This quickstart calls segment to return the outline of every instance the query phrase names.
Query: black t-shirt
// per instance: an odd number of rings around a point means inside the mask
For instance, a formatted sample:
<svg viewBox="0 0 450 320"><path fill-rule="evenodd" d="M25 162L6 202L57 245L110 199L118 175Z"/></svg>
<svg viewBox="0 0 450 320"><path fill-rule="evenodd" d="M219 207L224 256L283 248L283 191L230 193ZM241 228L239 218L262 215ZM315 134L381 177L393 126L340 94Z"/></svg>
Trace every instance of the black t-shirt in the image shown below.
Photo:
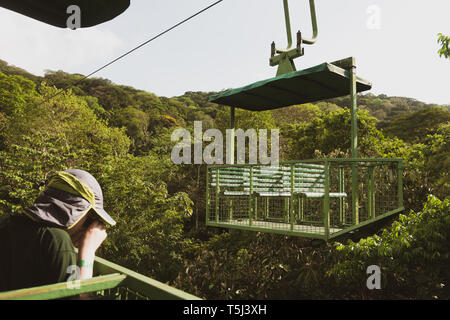
<svg viewBox="0 0 450 320"><path fill-rule="evenodd" d="M71 266L76 266L77 260L77 255L69 234L64 230L59 228L51 227L38 223L23 215L13 216L0 216L0 292L33 287L67 281L71 273Z"/></svg>

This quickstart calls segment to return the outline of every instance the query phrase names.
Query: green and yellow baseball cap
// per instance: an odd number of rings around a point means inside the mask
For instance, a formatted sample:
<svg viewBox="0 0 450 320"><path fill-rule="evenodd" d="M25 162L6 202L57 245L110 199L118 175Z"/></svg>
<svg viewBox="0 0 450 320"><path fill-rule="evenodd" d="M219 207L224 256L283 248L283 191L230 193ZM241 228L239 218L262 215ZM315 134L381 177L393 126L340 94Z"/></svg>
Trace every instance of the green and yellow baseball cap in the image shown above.
<svg viewBox="0 0 450 320"><path fill-rule="evenodd" d="M103 221L109 225L114 226L117 222L103 209L103 195L102 190L98 182L91 174L86 171L78 169L70 169L63 171L57 172L49 181L44 191L38 196L33 205L25 209L25 213L31 218L36 221L44 222L51 225L67 229L71 228L87 214L93 212Z"/></svg>

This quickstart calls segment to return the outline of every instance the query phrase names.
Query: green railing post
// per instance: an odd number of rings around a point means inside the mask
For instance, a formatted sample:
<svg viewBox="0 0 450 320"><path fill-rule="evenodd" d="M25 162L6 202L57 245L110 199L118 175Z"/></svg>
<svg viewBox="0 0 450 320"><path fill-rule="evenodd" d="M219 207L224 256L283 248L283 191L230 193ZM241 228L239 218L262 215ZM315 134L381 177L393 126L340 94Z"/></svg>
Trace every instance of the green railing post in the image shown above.
<svg viewBox="0 0 450 320"><path fill-rule="evenodd" d="M264 218L267 219L269 218L269 197L265 197L265 207Z"/></svg>
<svg viewBox="0 0 450 320"><path fill-rule="evenodd" d="M289 199L285 197L284 198L284 210L283 214L284 218L284 223L289 223L290 219L289 221Z"/></svg>
<svg viewBox="0 0 450 320"><path fill-rule="evenodd" d="M249 203L249 226L252 226L253 220L253 212L252 214L253 208L253 166L250 166L250 184Z"/></svg>
<svg viewBox="0 0 450 320"><path fill-rule="evenodd" d="M401 159L397 164L398 168L398 207L401 208L404 206L403 199L403 163Z"/></svg>
<svg viewBox="0 0 450 320"><path fill-rule="evenodd" d="M209 222L210 216L210 192L209 187L210 189L210 175L208 166L206 166L206 222Z"/></svg>
<svg viewBox="0 0 450 320"><path fill-rule="evenodd" d="M215 218L216 222L219 222L219 196L220 189L219 185L220 181L219 173L220 175L220 171L217 167L216 172L216 180L215 199Z"/></svg>
<svg viewBox="0 0 450 320"><path fill-rule="evenodd" d="M359 223L359 206L358 179L358 163L355 161L352 165L352 221L354 225L360 224Z"/></svg>
<svg viewBox="0 0 450 320"><path fill-rule="evenodd" d="M324 182L325 192L323 200L323 219L325 238L326 239L328 240L330 232L330 206L329 197L330 187L329 162L325 160L325 180Z"/></svg>
<svg viewBox="0 0 450 320"><path fill-rule="evenodd" d="M253 198L254 204L254 212L253 216L254 220L258 220L258 198L256 197Z"/></svg>
<svg viewBox="0 0 450 320"><path fill-rule="evenodd" d="M106 275L112 273L119 273L127 276L124 282L124 286L149 298L156 300L172 300L176 299L193 300L199 300L199 298L163 283L145 276L99 257L95 257L94 270L94 274Z"/></svg>
<svg viewBox="0 0 450 320"><path fill-rule="evenodd" d="M229 145L229 151L227 147L227 151L226 149L227 154L226 158L227 160L227 164L234 164L235 147L235 107L231 107L230 110L230 129L231 131Z"/></svg>
<svg viewBox="0 0 450 320"><path fill-rule="evenodd" d="M303 222L304 218L304 204L303 197L301 194L298 199L299 205L299 221L300 223Z"/></svg>
<svg viewBox="0 0 450 320"><path fill-rule="evenodd" d="M357 149L358 145L357 130L358 132L357 123L357 99L356 76L355 68L356 68L355 58L351 58L351 65L349 69L350 76L350 80L351 112L351 150L353 159L358 159L358 153ZM355 160L352 164L352 216L354 225L359 224L358 184L358 162Z"/></svg>
<svg viewBox="0 0 450 320"><path fill-rule="evenodd" d="M344 205L344 201L343 197L339 197L339 220L341 225L345 224L345 216ZM343 193L344 191L344 169L340 164L339 167L339 171L338 169L339 175L339 187L338 191L339 193Z"/></svg>
<svg viewBox="0 0 450 320"><path fill-rule="evenodd" d="M369 219L374 219L375 217L375 204L374 185L374 166L370 165L368 169L368 203Z"/></svg>
<svg viewBox="0 0 450 320"><path fill-rule="evenodd" d="M290 222L291 226L290 227L292 232L294 229L295 218L294 203L294 165L291 165L290 168L290 185L291 193L289 198L290 206L289 204Z"/></svg>
<svg viewBox="0 0 450 320"><path fill-rule="evenodd" d="M350 85L351 107L351 146L352 158L358 158L358 153L357 149L358 145L357 130L358 132L357 121L357 96L356 77L356 73L355 71L356 67L355 58L351 58L351 66L349 69L350 77Z"/></svg>

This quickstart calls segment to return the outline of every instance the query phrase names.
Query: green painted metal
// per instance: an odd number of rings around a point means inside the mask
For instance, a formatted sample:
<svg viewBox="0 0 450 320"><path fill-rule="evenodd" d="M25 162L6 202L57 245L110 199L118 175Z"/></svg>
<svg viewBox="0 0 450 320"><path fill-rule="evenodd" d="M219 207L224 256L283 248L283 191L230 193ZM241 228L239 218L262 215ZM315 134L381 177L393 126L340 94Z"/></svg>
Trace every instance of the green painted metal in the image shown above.
<svg viewBox="0 0 450 320"><path fill-rule="evenodd" d="M227 152L227 157L229 157L229 159L227 159L227 163L232 164L234 164L235 152L235 107L230 107L230 119L231 139L228 143L230 150L231 151Z"/></svg>
<svg viewBox="0 0 450 320"><path fill-rule="evenodd" d="M123 13L130 6L130 0L116 0L112 1L106 0L41 0L37 1L23 0L1 0L0 6L37 20L61 28L67 28L67 20L72 15L67 13L68 6L75 5L80 6L81 16L81 27L90 27L110 20Z"/></svg>
<svg viewBox="0 0 450 320"><path fill-rule="evenodd" d="M303 197L301 194L298 198L299 206L299 223L302 223L304 220L304 204Z"/></svg>
<svg viewBox="0 0 450 320"><path fill-rule="evenodd" d="M374 166L370 166L368 169L368 198L367 196L368 203L369 219L374 219L376 214L375 209L375 203L374 182Z"/></svg>
<svg viewBox="0 0 450 320"><path fill-rule="evenodd" d="M252 215L253 207L253 190L253 167L250 167L250 186L249 193L250 191L249 202L249 224L251 227L253 220L253 213Z"/></svg>
<svg viewBox="0 0 450 320"><path fill-rule="evenodd" d="M347 95L350 91L350 71L329 63L324 63L313 67L299 71L292 72L254 83L240 88L229 90L219 94L210 96L210 101L216 103L224 105L231 106L253 111L262 111L311 102ZM361 78L356 77L356 88L359 93L371 89L371 83Z"/></svg>
<svg viewBox="0 0 450 320"><path fill-rule="evenodd" d="M357 133L357 80L355 71L356 65L355 58L351 58L351 67L349 68L350 76L349 78L350 82L350 86L351 108L351 146L352 158L358 158L358 154L357 150L358 146Z"/></svg>
<svg viewBox="0 0 450 320"><path fill-rule="evenodd" d="M325 160L331 163L336 162L340 162L344 163L349 162L360 162L377 163L384 164L396 162L397 163L402 163L403 160L398 158L328 158ZM309 164L314 163L323 163L324 159L320 158L321 159L315 159L293 160L279 162L279 165L289 165L293 163ZM233 164L232 166L234 170L254 166L256 165L252 164ZM224 168L225 166L221 164L217 165L216 163L212 165L208 165L208 168Z"/></svg>
<svg viewBox="0 0 450 320"><path fill-rule="evenodd" d="M289 214L290 208L289 210L290 198L292 197L284 197L284 213L283 215L284 219L284 223L289 223Z"/></svg>
<svg viewBox="0 0 450 320"><path fill-rule="evenodd" d="M346 63L350 73L350 86L351 108L351 150L352 158L358 158L357 145L358 147L357 132L357 102L356 75L355 70L356 66L355 59L351 58L350 60L343 62ZM352 214L353 224L359 224L359 208L358 181L358 172L355 162L352 166Z"/></svg>
<svg viewBox="0 0 450 320"><path fill-rule="evenodd" d="M279 76L288 73L297 71L293 60L298 57L302 56L304 52L299 43L295 49L294 49L278 54L280 55L275 55L276 50L274 42L272 45L272 55L269 62L270 66L278 66L276 76ZM302 35L299 33L298 38ZM297 42L300 43L301 40Z"/></svg>
<svg viewBox="0 0 450 320"><path fill-rule="evenodd" d="M323 234L315 233L300 232L288 230L269 229L256 226L251 226L251 227L244 225L231 225L231 224L226 226L226 228L235 229L241 230L262 232L269 233L286 235L297 236L307 238L317 239L321 239L326 240L326 238ZM206 225L213 227L219 227L223 228L225 226L221 223L218 223L210 222Z"/></svg>
<svg viewBox="0 0 450 320"><path fill-rule="evenodd" d="M318 34L317 20L314 0L310 0L310 10L313 33L313 37L310 39L303 39L300 30L297 34L297 44L296 48L292 49L292 37L290 17L289 11L288 0L283 0L288 46L285 50L281 50L277 49L273 41L271 45L271 51L270 66L278 66L277 72L277 76L296 71L296 68L293 60L304 55L304 49L302 48L302 44L313 44L316 42Z"/></svg>
<svg viewBox="0 0 450 320"><path fill-rule="evenodd" d="M289 198L289 211L291 227L291 230L294 230L295 217L294 202L294 195L295 186L294 177L295 169L294 165L291 165L290 170L290 185L291 195Z"/></svg>
<svg viewBox="0 0 450 320"><path fill-rule="evenodd" d="M269 199L267 196L265 199L264 217L266 219L270 218L269 217Z"/></svg>
<svg viewBox="0 0 450 320"><path fill-rule="evenodd" d="M95 257L94 270L94 274L106 275L112 273L119 273L126 276L126 278L123 283L124 286L134 291L138 292L142 295L154 300L200 300L200 298L160 282L128 269L99 257Z"/></svg>
<svg viewBox="0 0 450 320"><path fill-rule="evenodd" d="M208 222L210 218L210 206L211 202L210 197L210 173L208 169L206 169L206 218Z"/></svg>
<svg viewBox="0 0 450 320"><path fill-rule="evenodd" d="M113 274L100 276L85 280L80 280L78 284L76 281L72 282L56 283L58 284L49 285L23 289L0 293L0 300L47 300L64 298L95 291L114 288L123 283L126 278L126 275L115 273Z"/></svg>
<svg viewBox="0 0 450 320"><path fill-rule="evenodd" d="M359 204L358 183L358 172L356 164L352 164L352 223L355 224L359 224Z"/></svg>
<svg viewBox="0 0 450 320"><path fill-rule="evenodd" d="M314 0L311 0L309 1L310 5L310 12L312 24L313 33L312 38L302 38L302 43L308 44L311 45L315 43L317 41L318 33L317 18L316 13L315 4Z"/></svg>
<svg viewBox="0 0 450 320"><path fill-rule="evenodd" d="M286 50L289 50L292 46L292 38L291 27L289 9L288 4L288 0L284 0L283 2L284 6L285 19L286 25L286 30L288 42L288 46L287 46Z"/></svg>
<svg viewBox="0 0 450 320"><path fill-rule="evenodd" d="M330 189L330 170L328 161L325 161L325 180L324 184L325 188L325 194L323 198L323 217L324 221L323 223L325 231L325 238L328 239L330 234L330 200L329 202L330 195L329 197Z"/></svg>
<svg viewBox="0 0 450 320"><path fill-rule="evenodd" d="M197 297L128 269L101 258L95 256L94 271L94 277L90 279L70 282L65 282L49 285L23 289L0 293L0 300L42 300L57 299L75 296L82 294L92 294L92 298L95 299L96 295L104 291L122 288L134 292L140 297L155 300L201 300Z"/></svg>
<svg viewBox="0 0 450 320"><path fill-rule="evenodd" d="M251 185L252 183L252 193L268 196L274 195L275 196L279 193L287 192L296 193L305 192L307 197L321 197L324 192L324 188L325 166L300 163L291 166L292 175L288 173L287 168L274 168L253 166ZM220 170L220 180L216 179L217 175L213 175L213 181L210 186L220 187L243 188L244 192L250 193L250 175L246 169L242 168L232 172L229 167L223 167ZM329 197L339 197L346 196L342 191L342 195L334 193L329 193ZM238 195L237 191L227 191L225 195ZM288 206L292 207L293 203L285 205L286 211L289 211ZM286 216L291 215L287 212Z"/></svg>
<svg viewBox="0 0 450 320"><path fill-rule="evenodd" d="M399 207L403 207L403 163L400 159L400 161L398 164L398 205Z"/></svg>
<svg viewBox="0 0 450 320"><path fill-rule="evenodd" d="M344 200L341 196L341 198L339 198L339 221L341 225L344 225L345 223L345 217L344 210L345 212L344 205ZM338 181L339 184L338 191L339 193L343 193L344 191L344 171L342 166L339 166L338 172L339 178L338 176L339 182Z"/></svg>
<svg viewBox="0 0 450 320"><path fill-rule="evenodd" d="M216 170L216 179L215 198L215 214L216 220L218 223L219 219L219 201L220 183L220 170L218 167Z"/></svg>
<svg viewBox="0 0 450 320"><path fill-rule="evenodd" d="M229 219L232 220L233 218L233 201L231 198L229 201Z"/></svg>
<svg viewBox="0 0 450 320"><path fill-rule="evenodd" d="M272 42L270 66L278 66L277 76L239 88L226 91L210 97L211 102L253 111L263 111L343 96L350 94L351 102L351 159L320 159L284 162L286 166L291 163L291 167L274 170L268 169L263 172L254 166L245 164L233 167L242 169L243 178L238 182L231 176L224 176L224 188L230 187L235 189L224 192L224 196L249 196L249 219L248 226L241 222L228 223L225 227L286 234L299 234L298 230L307 230L296 224L296 212L298 212L298 222L302 224L311 224L311 231L318 228L313 226L320 221L323 234L314 232L300 232L326 240L334 236L337 232L342 233L349 232L349 228L365 225L379 218L375 209L375 186L374 167L383 166L396 162L398 169L398 186L397 191L399 208L403 207L400 159L358 159L357 93L371 89L371 83L358 77L355 72L356 66L355 58L351 57L302 70L297 72L293 59L303 55L302 43L313 44L317 37L317 20L315 12L314 0L310 0L311 17L313 25L313 36L311 40L303 39L301 33L297 32L297 46L292 49L292 37L288 4L288 0L284 0L285 17L288 46L286 50L278 50ZM265 219L271 215L268 197L283 198L277 210L282 213L280 218L272 219L288 224L290 230L275 230L282 227L274 225L272 231L269 223L258 221L259 216L251 214L258 211L258 197L266 198L264 215ZM311 208L305 209L305 202L313 199L322 200L322 210L320 220L311 215ZM338 188L331 191L330 168L339 161L338 178L333 180L333 188ZM359 190L359 175L363 176L367 167L369 175L367 189ZM338 216L333 218L333 227L331 227L330 198L338 198L337 208L333 207ZM345 189L349 186L345 182L344 168L347 164L351 170L351 190ZM360 207L367 206L368 218L363 215L360 220ZM250 168L251 172L250 184L246 180L245 168ZM367 203L359 203L360 191L362 200L367 196ZM348 206L352 209L348 216L346 210ZM295 199L298 199L298 209L295 208ZM339 226L344 230L336 229L336 220ZM301 162L302 169L295 168ZM223 226L217 220L215 226ZM346 200L350 190L351 198ZM213 225L211 221L207 221L207 225ZM387 212L399 212L394 209ZM304 217L307 209L308 217ZM285 175L290 170L290 176Z"/></svg>
<svg viewBox="0 0 450 320"><path fill-rule="evenodd" d="M399 208L392 210L380 215L373 219L364 221L365 222L360 222L359 224L350 226L340 231L331 234L328 240L331 239L341 236L350 232L356 230L373 223L398 213L405 210L405 208L403 207L399 207Z"/></svg>
<svg viewBox="0 0 450 320"><path fill-rule="evenodd" d="M214 173L220 168L220 181L225 181L221 186L220 198L223 204L226 197L248 196L239 200L247 199L248 207L246 205L247 214L242 215L244 208L237 202L236 210L240 212L238 216L233 219L223 216L207 221L207 225L258 231L271 232L271 228L276 229L276 233L293 235L308 234L314 235L321 234L320 239L331 239L336 232L347 232L354 226L363 226L377 219L384 211L393 213L396 205L402 203L399 197L396 203L394 197L401 196L400 190L402 185L402 181L397 182L391 178L388 182L378 179L375 186L375 169L388 173L401 164L401 159L353 159L318 159L302 161L287 161L279 163L279 168L252 164L208 166L208 170ZM345 212L349 205L351 209L353 201L345 199L348 192L352 193L352 181L345 181L345 177L352 173L354 169L365 178L364 183L359 185L362 199L367 199L362 205L367 213L362 219L352 219L352 212ZM394 192L390 200L388 195L379 194L383 208L375 210L375 191L387 189L384 183L389 183L388 189ZM311 215L315 209L309 206L312 200L321 202L320 217ZM240 184L233 183L230 187L226 187L228 178L234 181L240 181ZM337 202L333 200L333 209L330 202L332 198L337 198ZM331 177L331 168L333 168L333 177ZM312 182L313 177L319 181ZM300 175L308 175L307 179ZM264 212L260 216L257 212ZM240 173L241 177L235 174Z"/></svg>

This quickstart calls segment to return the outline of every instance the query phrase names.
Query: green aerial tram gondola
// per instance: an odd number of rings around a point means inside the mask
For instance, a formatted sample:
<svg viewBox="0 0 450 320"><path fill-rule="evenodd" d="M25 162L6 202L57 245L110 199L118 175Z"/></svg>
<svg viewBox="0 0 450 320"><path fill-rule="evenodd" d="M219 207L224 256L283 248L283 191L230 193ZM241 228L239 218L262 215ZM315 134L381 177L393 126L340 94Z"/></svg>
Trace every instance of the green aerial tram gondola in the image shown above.
<svg viewBox="0 0 450 320"><path fill-rule="evenodd" d="M356 76L355 70L356 64L353 57L297 71L293 60L304 54L303 44L315 44L318 32L314 0L309 0L313 31L313 38L305 39L298 31L296 47L292 48L292 39L289 14L288 0L284 0L284 5L288 44L287 50L278 50L273 42L271 48L270 66L278 66L276 77L261 81L239 88L226 91L210 97L211 102L231 107L231 129L235 127L235 107L257 112L322 100L351 94L351 159L320 159L283 162L275 166L246 164L209 165L207 169L206 212L206 224L209 226L275 233L327 240L338 237L404 210L403 204L402 159L366 159L358 158L357 145L357 93L371 89L371 83Z"/></svg>
<svg viewBox="0 0 450 320"><path fill-rule="evenodd" d="M63 28L67 28L68 13L68 8L75 5L80 8L81 15L80 24L81 28L91 27L111 20L123 13L130 5L130 0L116 0L112 1L108 0L29 0L0 0L0 6L26 16L53 26Z"/></svg>

